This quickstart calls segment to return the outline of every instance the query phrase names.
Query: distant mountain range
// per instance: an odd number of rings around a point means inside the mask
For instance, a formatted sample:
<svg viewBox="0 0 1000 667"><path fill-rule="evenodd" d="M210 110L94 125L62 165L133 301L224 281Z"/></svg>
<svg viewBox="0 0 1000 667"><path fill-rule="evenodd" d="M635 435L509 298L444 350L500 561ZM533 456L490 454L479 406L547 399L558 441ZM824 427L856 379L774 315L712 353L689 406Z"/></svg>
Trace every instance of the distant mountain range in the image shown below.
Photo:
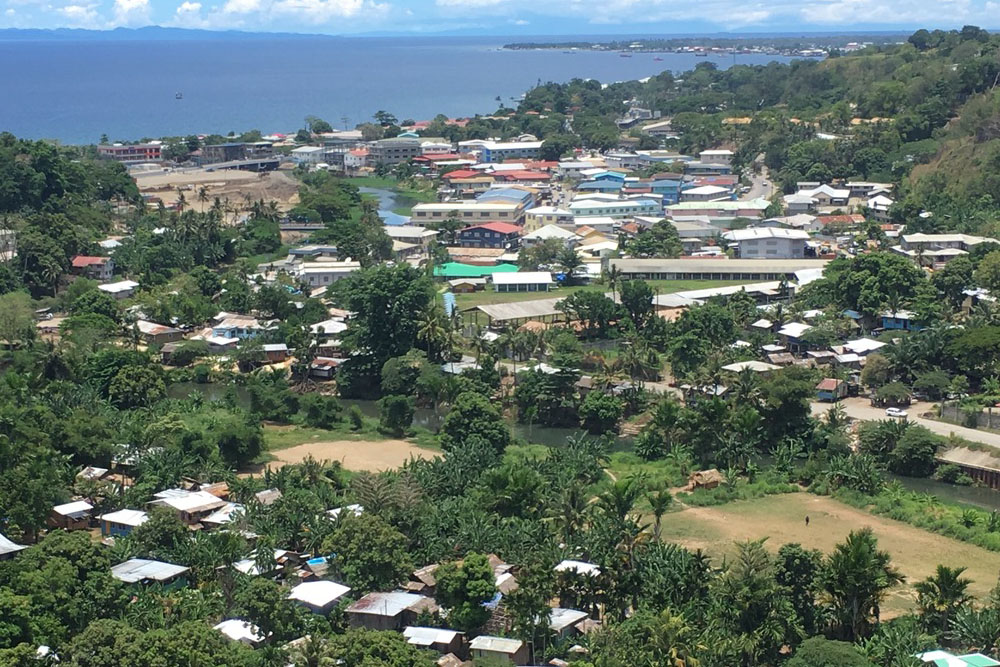
<svg viewBox="0 0 1000 667"><path fill-rule="evenodd" d="M334 39L331 35L291 33L231 31L219 31L152 26L137 28L116 28L112 30L95 30L62 28L52 29L18 29L14 28L0 29L0 42L21 41L151 41L228 40L239 41L284 38L309 39Z"/></svg>

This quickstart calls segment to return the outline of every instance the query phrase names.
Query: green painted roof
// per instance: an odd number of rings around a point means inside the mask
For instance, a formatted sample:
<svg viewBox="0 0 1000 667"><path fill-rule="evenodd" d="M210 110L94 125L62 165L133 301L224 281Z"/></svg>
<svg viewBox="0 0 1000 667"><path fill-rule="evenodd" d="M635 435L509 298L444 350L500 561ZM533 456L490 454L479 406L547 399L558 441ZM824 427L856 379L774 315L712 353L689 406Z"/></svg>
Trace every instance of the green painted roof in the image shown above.
<svg viewBox="0 0 1000 667"><path fill-rule="evenodd" d="M964 655L959 658L972 667L990 667L1000 665L1000 662L979 653Z"/></svg>
<svg viewBox="0 0 1000 667"><path fill-rule="evenodd" d="M434 271L434 275L449 279L460 278L475 278L488 276L494 273L501 273L518 272L518 266L511 264L501 264L493 266L482 266L466 264L455 262L450 262L435 267Z"/></svg>

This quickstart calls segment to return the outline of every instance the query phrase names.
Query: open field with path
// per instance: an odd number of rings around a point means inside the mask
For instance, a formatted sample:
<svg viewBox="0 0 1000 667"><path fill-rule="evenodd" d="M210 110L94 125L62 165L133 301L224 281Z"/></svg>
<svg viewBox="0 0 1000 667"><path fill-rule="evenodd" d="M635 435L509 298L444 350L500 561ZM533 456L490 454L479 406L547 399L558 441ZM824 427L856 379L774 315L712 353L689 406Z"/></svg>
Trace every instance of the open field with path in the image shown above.
<svg viewBox="0 0 1000 667"><path fill-rule="evenodd" d="M796 493L736 502L714 507L687 507L680 511L665 515L663 519L663 539L694 549L702 549L718 562L722 556L734 554L733 542L769 536L766 546L774 552L784 543L793 542L828 553L853 530L868 526L872 528L882 548L891 554L893 563L907 576L907 583L891 592L884 605L887 613L900 612L914 605L913 583L931 574L938 563L967 567L966 576L973 580L970 590L977 597L985 597L996 583L1000 569L1000 554L856 509L830 498L806 493ZM804 525L807 514L811 520L809 526Z"/></svg>
<svg viewBox="0 0 1000 667"><path fill-rule="evenodd" d="M299 463L311 456L317 460L332 460L339 461L345 469L355 471L379 471L396 468L413 458L421 458L428 459L440 455L440 452L423 448L402 440L365 441L361 440L340 440L336 441L311 442L273 452L274 460L268 463L267 467L277 468L287 464Z"/></svg>

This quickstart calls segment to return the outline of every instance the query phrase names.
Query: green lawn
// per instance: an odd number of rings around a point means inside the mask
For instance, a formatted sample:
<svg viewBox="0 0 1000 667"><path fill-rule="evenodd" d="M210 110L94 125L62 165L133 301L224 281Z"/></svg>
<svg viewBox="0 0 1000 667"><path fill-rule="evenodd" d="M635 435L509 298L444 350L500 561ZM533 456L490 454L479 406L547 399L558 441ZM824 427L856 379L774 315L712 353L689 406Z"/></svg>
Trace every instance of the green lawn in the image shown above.
<svg viewBox="0 0 1000 667"><path fill-rule="evenodd" d="M485 291L463 294L456 294L456 305L461 310L482 305L516 302L549 298L565 298L579 291L594 291L609 292L607 285L593 284L588 286L566 287L557 288L547 293L543 292L531 292L509 293L493 291L492 286L487 285ZM653 290L660 294L703 289L714 287L742 284L746 282L741 280L729 281L695 280L653 280L647 282Z"/></svg>

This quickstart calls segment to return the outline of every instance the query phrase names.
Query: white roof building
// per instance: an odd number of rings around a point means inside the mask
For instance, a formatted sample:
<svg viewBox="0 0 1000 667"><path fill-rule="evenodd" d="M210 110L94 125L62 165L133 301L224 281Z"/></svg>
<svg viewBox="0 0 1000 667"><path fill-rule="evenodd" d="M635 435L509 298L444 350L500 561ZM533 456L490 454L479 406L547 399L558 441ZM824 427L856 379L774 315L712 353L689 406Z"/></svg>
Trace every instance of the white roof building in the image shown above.
<svg viewBox="0 0 1000 667"><path fill-rule="evenodd" d="M729 241L738 242L752 240L782 239L801 240L806 240L810 237L807 232L797 229L793 229L766 227L753 227L742 229L729 231L722 234L722 238Z"/></svg>
<svg viewBox="0 0 1000 667"><path fill-rule="evenodd" d="M566 241L579 240L579 236L573 232L553 224L549 224L542 227L535 231L525 235L522 238L522 243L526 241L542 241L553 238Z"/></svg>
<svg viewBox="0 0 1000 667"><path fill-rule="evenodd" d="M227 619L214 626L214 629L219 631L231 640L241 642L254 647L264 641L265 637L260 633L260 629L256 626L246 621L238 619Z"/></svg>
<svg viewBox="0 0 1000 667"><path fill-rule="evenodd" d="M885 346L886 343L865 338L848 341L842 346L847 350L861 356L864 356Z"/></svg>
<svg viewBox="0 0 1000 667"><path fill-rule="evenodd" d="M454 630L437 628L414 626L409 626L404 629L403 634L409 644L425 648L429 647L435 644L442 644L446 645L451 644L460 633Z"/></svg>
<svg viewBox="0 0 1000 667"><path fill-rule="evenodd" d="M494 285L551 285L553 282L551 273L546 271L533 271L531 272L515 272L495 273L491 274Z"/></svg>
<svg viewBox="0 0 1000 667"><path fill-rule="evenodd" d="M517 652L522 648L523 644L522 640L484 635L479 635L470 642L469 649L497 653L513 654Z"/></svg>
<svg viewBox="0 0 1000 667"><path fill-rule="evenodd" d="M26 545L22 545L15 543L0 533L0 558L10 554L14 554L28 548Z"/></svg>
<svg viewBox="0 0 1000 667"><path fill-rule="evenodd" d="M93 510L93 506L89 502L81 500L55 506L51 509L57 514L72 518L83 518Z"/></svg>
<svg viewBox="0 0 1000 667"><path fill-rule="evenodd" d="M587 576L598 576L601 572L600 568L595 564L586 562L568 559L562 561L554 567L555 572L572 572Z"/></svg>
<svg viewBox="0 0 1000 667"><path fill-rule="evenodd" d="M587 613L583 611L566 608L556 607L551 609L551 612L549 624L550 628L553 632L560 633L569 628L579 623L588 617Z"/></svg>
<svg viewBox="0 0 1000 667"><path fill-rule="evenodd" d="M126 583L161 582L167 582L187 572L189 568L184 566L152 560L134 558L112 567L111 572L113 577Z"/></svg>
<svg viewBox="0 0 1000 667"><path fill-rule="evenodd" d="M136 527L141 525L147 521L149 517L147 513L141 510L127 509L123 509L117 511L104 514L98 518L103 522L107 522L132 527Z"/></svg>
<svg viewBox="0 0 1000 667"><path fill-rule="evenodd" d="M784 325L777 331L778 335L785 336L792 338L799 338L807 331L813 328L812 326L804 323L793 322Z"/></svg>
<svg viewBox="0 0 1000 667"><path fill-rule="evenodd" d="M123 280L120 281L98 285L98 289L114 296L124 294L130 293L139 287L139 283L131 280Z"/></svg>
<svg viewBox="0 0 1000 667"><path fill-rule="evenodd" d="M760 361L752 360L733 363L721 367L721 370L737 373L748 369L758 373L778 370L780 367L776 365Z"/></svg>
<svg viewBox="0 0 1000 667"><path fill-rule="evenodd" d="M342 513L346 511L356 517L361 515L364 511L364 507L359 504L352 504L328 510L327 515L335 519L339 517Z"/></svg>
<svg viewBox="0 0 1000 667"><path fill-rule="evenodd" d="M321 611L326 610L351 590L349 587L327 580L303 582L292 588L289 594L288 598L298 601L315 610Z"/></svg>

